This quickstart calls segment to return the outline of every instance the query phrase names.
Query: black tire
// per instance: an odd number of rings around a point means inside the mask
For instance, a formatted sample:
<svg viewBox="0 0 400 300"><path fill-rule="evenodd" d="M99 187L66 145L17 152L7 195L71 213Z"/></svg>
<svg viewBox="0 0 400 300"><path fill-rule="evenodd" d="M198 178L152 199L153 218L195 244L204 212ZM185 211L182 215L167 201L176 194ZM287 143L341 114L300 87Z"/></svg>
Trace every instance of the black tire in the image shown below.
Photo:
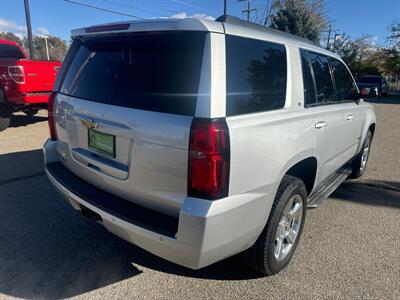
<svg viewBox="0 0 400 300"><path fill-rule="evenodd" d="M10 124L10 116L4 116L0 115L0 132L8 128Z"/></svg>
<svg viewBox="0 0 400 300"><path fill-rule="evenodd" d="M26 109L22 111L26 114L24 115L26 115L30 117L34 116L40 111L37 109Z"/></svg>
<svg viewBox="0 0 400 300"><path fill-rule="evenodd" d="M4 96L2 91L0 88L0 131L2 131L8 128L10 124L10 120L12 115L12 112L10 108L6 105L2 103L4 100Z"/></svg>
<svg viewBox="0 0 400 300"><path fill-rule="evenodd" d="M253 246L247 251L246 255L249 260L252 267L261 274L269 276L277 273L284 269L290 261L300 239L305 219L307 207L307 190L302 180L292 176L285 175L278 189L267 223L259 237ZM277 259L275 254L278 236L278 228L282 233L281 226L285 208L289 205L290 206L289 202L296 196L300 196L302 206L298 208L299 212L301 210L300 222L294 242L289 250L283 259Z"/></svg>
<svg viewBox="0 0 400 300"><path fill-rule="evenodd" d="M354 160L353 159L352 166L352 172L349 177L349 179L355 179L360 177L364 174L366 169L370 151L372 140L372 134L371 130L368 130L367 134L360 152ZM368 151L366 157L363 157L364 151L366 147L368 143ZM363 162L366 158L365 163L363 163Z"/></svg>

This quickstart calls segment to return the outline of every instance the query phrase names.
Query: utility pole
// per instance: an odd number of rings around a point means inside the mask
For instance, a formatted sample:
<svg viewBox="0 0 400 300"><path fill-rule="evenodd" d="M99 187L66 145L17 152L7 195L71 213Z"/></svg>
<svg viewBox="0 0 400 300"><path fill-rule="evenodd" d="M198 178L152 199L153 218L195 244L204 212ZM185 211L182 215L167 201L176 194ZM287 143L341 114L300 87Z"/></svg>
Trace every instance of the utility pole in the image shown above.
<svg viewBox="0 0 400 300"><path fill-rule="evenodd" d="M247 15L247 21L250 21L250 15L252 11L256 11L258 9L254 8L251 8L251 0L238 0L238 2L242 2L247 1L247 9L242 9L242 13L244 14L245 12Z"/></svg>
<svg viewBox="0 0 400 300"><path fill-rule="evenodd" d="M24 0L25 12L26 17L26 21L28 37L29 48L30 54L30 58L33 59L34 59L34 53L33 40L32 31L30 14L29 5L29 0Z"/></svg>
<svg viewBox="0 0 400 300"><path fill-rule="evenodd" d="M341 34L337 32L341 32L339 31L341 30L333 29L331 23L328 28L328 30L324 31L321 32L326 33L327 33L326 44L326 49L330 50L331 48L331 41L333 37L333 50L336 49L336 40L338 36L341 36ZM325 39L325 37L322 42L323 43Z"/></svg>
<svg viewBox="0 0 400 300"><path fill-rule="evenodd" d="M331 29L331 24L329 25L328 36L327 40L326 49L328 49L329 51L330 43Z"/></svg>
<svg viewBox="0 0 400 300"><path fill-rule="evenodd" d="M224 0L224 15L227 15L227 0Z"/></svg>

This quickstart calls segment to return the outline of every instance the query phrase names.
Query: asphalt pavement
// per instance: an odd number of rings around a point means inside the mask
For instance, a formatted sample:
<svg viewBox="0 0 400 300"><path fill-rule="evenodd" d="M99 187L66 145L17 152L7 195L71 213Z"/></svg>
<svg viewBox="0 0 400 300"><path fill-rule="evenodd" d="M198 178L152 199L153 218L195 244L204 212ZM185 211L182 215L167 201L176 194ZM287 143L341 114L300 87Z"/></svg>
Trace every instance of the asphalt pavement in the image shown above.
<svg viewBox="0 0 400 300"><path fill-rule="evenodd" d="M400 96L392 97L374 101L377 117L377 125L367 172L362 179L345 182L320 208L308 210L305 227L299 246L289 266L281 273L271 277L263 278L247 268L238 257L233 257L203 269L195 271L181 267L152 255L122 240L108 232L99 224L82 217L68 206L51 186L43 171L43 161L41 147L48 135L48 131L45 112L30 118L20 114L16 115L10 128L0 134L0 298L64 298L68 297L88 298L174 299L239 298L296 298L400 299Z"/></svg>

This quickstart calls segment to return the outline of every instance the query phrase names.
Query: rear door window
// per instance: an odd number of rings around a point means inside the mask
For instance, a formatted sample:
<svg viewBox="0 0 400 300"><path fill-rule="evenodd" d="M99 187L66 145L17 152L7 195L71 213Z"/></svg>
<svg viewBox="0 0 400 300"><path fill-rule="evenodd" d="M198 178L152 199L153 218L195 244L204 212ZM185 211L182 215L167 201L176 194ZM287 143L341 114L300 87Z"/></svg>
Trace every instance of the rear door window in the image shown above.
<svg viewBox="0 0 400 300"><path fill-rule="evenodd" d="M21 59L25 58L24 55L18 47L14 45L2 44L0 44L0 58L6 58Z"/></svg>
<svg viewBox="0 0 400 300"><path fill-rule="evenodd" d="M246 114L266 111L283 108L285 104L286 92L287 74L286 50L284 45L258 40L226 35L226 87L227 93L226 112L227 116Z"/></svg>
<svg viewBox="0 0 400 300"><path fill-rule="evenodd" d="M338 101L342 101L349 100L353 99L357 92L357 88L355 83L351 75L348 70L343 63L338 60L334 58L329 58L332 68L334 76L335 82Z"/></svg>
<svg viewBox="0 0 400 300"><path fill-rule="evenodd" d="M316 91L310 63L308 58L308 54L306 50L301 50L301 55L302 71L303 75L304 95L304 100L306 105L314 105L316 102Z"/></svg>
<svg viewBox="0 0 400 300"><path fill-rule="evenodd" d="M168 32L163 33L148 33L125 36L98 38L90 38L74 41L71 50L75 52L68 56L68 66L65 66L64 78L61 88L61 93L75 97L103 103L146 110L185 115L194 115L201 70L205 36L204 32Z"/></svg>
<svg viewBox="0 0 400 300"><path fill-rule="evenodd" d="M317 104L321 104L332 103L336 102L336 97L333 84L332 79L329 63L327 56L308 51L308 55L314 76L316 86L317 96Z"/></svg>

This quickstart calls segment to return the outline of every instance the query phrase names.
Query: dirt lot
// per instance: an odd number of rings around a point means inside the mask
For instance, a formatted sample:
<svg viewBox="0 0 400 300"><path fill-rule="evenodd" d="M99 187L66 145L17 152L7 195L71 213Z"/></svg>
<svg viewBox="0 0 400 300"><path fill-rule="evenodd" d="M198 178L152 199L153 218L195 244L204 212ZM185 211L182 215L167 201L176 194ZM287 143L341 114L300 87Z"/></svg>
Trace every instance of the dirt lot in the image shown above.
<svg viewBox="0 0 400 300"><path fill-rule="evenodd" d="M202 270L192 271L160 259L110 234L95 222L84 218L68 207L51 186L43 172L41 147L48 134L45 112L31 119L21 115L16 116L10 128L0 134L0 297L47 298L74 297L87 298L179 298L351 298L400 299L400 96L375 101L378 123L367 173L363 179L344 183L321 207L308 211L305 229L298 249L291 263L284 272L269 278L260 278L243 266L238 258L231 258Z"/></svg>

